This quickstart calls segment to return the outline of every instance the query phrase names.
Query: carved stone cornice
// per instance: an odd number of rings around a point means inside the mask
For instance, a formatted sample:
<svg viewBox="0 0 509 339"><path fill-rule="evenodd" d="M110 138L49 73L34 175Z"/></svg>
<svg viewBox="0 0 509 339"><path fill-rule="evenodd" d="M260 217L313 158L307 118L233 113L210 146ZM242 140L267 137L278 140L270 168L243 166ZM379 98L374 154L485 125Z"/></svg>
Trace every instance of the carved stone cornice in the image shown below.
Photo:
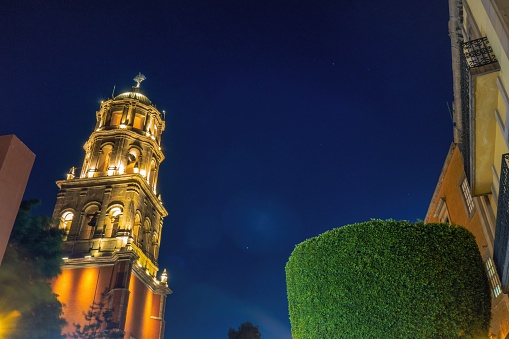
<svg viewBox="0 0 509 339"><path fill-rule="evenodd" d="M146 273L142 268L135 264L132 270L133 274L149 288L153 293L161 295L166 295L174 293L168 287L167 283L163 283L157 280Z"/></svg>
<svg viewBox="0 0 509 339"><path fill-rule="evenodd" d="M111 186L123 184L127 184L131 186L131 190L133 189L133 185L142 190L153 205L163 217L167 217L168 213L159 199L153 192L144 178L139 174L118 174L118 175L87 178L77 178L69 180L60 180L56 182L57 185L61 190L75 188L87 188L101 186Z"/></svg>
<svg viewBox="0 0 509 339"><path fill-rule="evenodd" d="M127 128L116 128L118 127L100 129L99 131L94 131L87 142L89 144L92 140L95 141L101 140L108 137L113 137L117 138L120 136L126 136L134 140L136 140L146 144L154 151L154 154L159 162L160 163L166 158L160 149L160 146L157 141L148 136L140 134L132 130L130 126L125 127Z"/></svg>
<svg viewBox="0 0 509 339"><path fill-rule="evenodd" d="M112 266L116 263L120 261L125 261L127 260L132 262L133 266L136 266L135 263L138 257L134 252L130 251L118 251L111 255L107 256L94 257L74 258L62 259L65 261L61 266L62 269L69 269L86 268L104 266Z"/></svg>

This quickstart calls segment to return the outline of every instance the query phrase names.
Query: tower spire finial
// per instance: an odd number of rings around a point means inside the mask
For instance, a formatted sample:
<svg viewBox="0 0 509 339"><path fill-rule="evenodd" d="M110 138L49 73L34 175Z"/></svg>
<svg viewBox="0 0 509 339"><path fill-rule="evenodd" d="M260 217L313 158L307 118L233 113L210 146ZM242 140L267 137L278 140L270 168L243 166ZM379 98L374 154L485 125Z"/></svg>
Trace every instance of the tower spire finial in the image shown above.
<svg viewBox="0 0 509 339"><path fill-rule="evenodd" d="M136 88L139 88L142 81L143 81L147 78L140 72L139 73L133 80L137 83Z"/></svg>

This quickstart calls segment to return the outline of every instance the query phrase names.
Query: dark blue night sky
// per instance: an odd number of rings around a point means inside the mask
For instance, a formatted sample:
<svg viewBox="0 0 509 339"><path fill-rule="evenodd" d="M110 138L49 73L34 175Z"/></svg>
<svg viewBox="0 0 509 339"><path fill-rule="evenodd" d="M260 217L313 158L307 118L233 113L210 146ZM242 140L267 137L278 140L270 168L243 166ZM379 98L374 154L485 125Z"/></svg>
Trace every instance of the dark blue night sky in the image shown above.
<svg viewBox="0 0 509 339"><path fill-rule="evenodd" d="M51 215L57 192L55 181L63 179L70 166L81 166L84 156L83 145L93 129L100 100L111 96L114 85L117 93L131 89L133 77L141 71L147 78L141 89L166 115L167 127L162 139L166 159L161 166L159 190L170 215L165 219L159 265L169 270L172 295L168 297L166 338L173 339L226 339L228 329L249 321L259 326L264 339L290 339L284 266L296 243L335 227L372 218L423 220L452 137L452 124L446 103L453 99L447 1L326 1L214 1L171 0L165 1L35 1L22 0L3 3L0 13L0 43L1 115L0 134L16 134L37 156L25 196L44 200L36 213Z"/></svg>

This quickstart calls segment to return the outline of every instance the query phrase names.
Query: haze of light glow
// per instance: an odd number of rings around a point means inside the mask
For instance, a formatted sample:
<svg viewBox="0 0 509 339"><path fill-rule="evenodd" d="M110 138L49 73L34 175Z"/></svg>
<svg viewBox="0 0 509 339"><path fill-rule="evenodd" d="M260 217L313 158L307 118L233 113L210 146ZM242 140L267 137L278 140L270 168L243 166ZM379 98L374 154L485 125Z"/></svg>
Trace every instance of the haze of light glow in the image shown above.
<svg viewBox="0 0 509 339"><path fill-rule="evenodd" d="M0 338L6 338L9 333L14 329L16 328L16 324L17 320L20 316L21 315L19 311L15 310L7 313L0 313Z"/></svg>

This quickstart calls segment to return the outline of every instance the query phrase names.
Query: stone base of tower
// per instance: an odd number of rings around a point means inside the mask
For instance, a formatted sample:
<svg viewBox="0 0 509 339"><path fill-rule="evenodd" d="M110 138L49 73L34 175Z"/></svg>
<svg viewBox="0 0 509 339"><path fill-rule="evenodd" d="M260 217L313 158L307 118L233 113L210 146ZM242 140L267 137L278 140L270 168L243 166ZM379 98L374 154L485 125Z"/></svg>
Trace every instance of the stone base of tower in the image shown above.
<svg viewBox="0 0 509 339"><path fill-rule="evenodd" d="M98 305L101 301L106 302L105 308L112 309L112 318L108 324L104 324L102 328L117 328L124 333L124 339L139 339L143 338L152 339L164 338L164 315L166 296L172 292L165 283L157 281L146 273L144 269L137 264L137 257L133 252L115 253L112 257L68 259L62 267L62 274L52 281L52 286L59 299L64 305L64 317L68 324L61 332L68 337L77 330L75 324L88 325L84 313L89 312L91 304Z"/></svg>

